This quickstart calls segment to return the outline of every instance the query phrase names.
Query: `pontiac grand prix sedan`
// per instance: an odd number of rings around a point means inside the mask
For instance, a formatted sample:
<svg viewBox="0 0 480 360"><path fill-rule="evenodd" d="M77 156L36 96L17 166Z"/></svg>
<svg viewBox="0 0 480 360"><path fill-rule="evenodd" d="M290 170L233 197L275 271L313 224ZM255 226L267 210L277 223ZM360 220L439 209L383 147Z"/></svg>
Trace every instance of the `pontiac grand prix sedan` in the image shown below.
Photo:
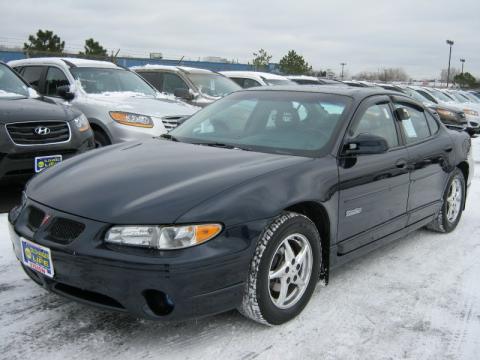
<svg viewBox="0 0 480 360"><path fill-rule="evenodd" d="M408 97L382 89L296 86L244 90L233 93L198 112L173 131L159 138L119 144L88 153L62 163L37 176L28 184L22 204L10 212L9 219L14 250L28 276L46 289L75 300L152 319L179 319L217 313L237 308L247 317L264 324L281 324L295 317L306 306L318 282L327 283L331 269L357 256L424 226L439 232L453 231L460 220L473 170L470 139L466 133L447 129L423 106Z"/></svg>

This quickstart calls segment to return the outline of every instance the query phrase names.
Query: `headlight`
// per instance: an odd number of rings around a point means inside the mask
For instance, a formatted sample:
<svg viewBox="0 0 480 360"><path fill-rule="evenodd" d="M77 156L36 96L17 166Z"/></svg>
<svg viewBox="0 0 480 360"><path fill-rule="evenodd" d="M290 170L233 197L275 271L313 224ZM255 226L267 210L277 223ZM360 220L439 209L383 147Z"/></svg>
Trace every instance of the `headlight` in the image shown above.
<svg viewBox="0 0 480 360"><path fill-rule="evenodd" d="M440 109L436 109L436 111L439 115L447 117L454 117L452 118L456 117L455 113L452 112L448 110Z"/></svg>
<svg viewBox="0 0 480 360"><path fill-rule="evenodd" d="M82 132L86 131L90 129L90 125L88 120L84 114L82 114L73 120L73 122L75 126L78 131Z"/></svg>
<svg viewBox="0 0 480 360"><path fill-rule="evenodd" d="M201 244L212 239L220 233L222 229L221 224L200 224L198 225L168 226L114 226L108 231L105 237L105 241L112 244L152 248L164 250L185 248Z"/></svg>
<svg viewBox="0 0 480 360"><path fill-rule="evenodd" d="M152 119L148 116L130 113L124 112L110 112L110 115L113 120L121 124L126 125L139 127L150 128L154 126Z"/></svg>
<svg viewBox="0 0 480 360"><path fill-rule="evenodd" d="M470 109L464 109L465 114L473 116L478 116L479 114L478 112Z"/></svg>

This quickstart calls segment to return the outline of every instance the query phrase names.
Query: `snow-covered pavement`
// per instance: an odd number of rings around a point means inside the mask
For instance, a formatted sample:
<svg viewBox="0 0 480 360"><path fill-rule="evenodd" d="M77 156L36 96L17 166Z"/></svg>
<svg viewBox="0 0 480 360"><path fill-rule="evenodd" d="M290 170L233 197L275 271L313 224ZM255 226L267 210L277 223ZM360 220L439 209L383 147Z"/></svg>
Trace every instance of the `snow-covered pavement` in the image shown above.
<svg viewBox="0 0 480 360"><path fill-rule="evenodd" d="M447 235L421 230L349 264L333 273L328 288L318 287L308 306L298 318L282 326L267 328L248 321L236 312L182 323L163 323L137 320L126 315L101 311L69 301L44 291L25 276L12 253L6 225L6 215L0 215L0 359L191 359L448 359L480 359L480 164L479 160L464 215L456 231ZM475 139L476 159L480 159L480 139Z"/></svg>

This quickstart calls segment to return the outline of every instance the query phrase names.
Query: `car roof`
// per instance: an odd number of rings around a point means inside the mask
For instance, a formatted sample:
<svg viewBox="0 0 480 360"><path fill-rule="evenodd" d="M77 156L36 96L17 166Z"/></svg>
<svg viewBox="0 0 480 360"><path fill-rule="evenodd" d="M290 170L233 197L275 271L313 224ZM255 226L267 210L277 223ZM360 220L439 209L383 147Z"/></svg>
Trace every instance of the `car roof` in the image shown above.
<svg viewBox="0 0 480 360"><path fill-rule="evenodd" d="M234 77L237 76L243 77L241 76L258 76L262 77L266 79L275 80L283 80L288 79L284 76L265 72L247 71L222 71L221 74L231 77L230 76Z"/></svg>
<svg viewBox="0 0 480 360"><path fill-rule="evenodd" d="M182 66L171 65L149 64L145 64L147 65L129 67L131 68L130 69L135 71L142 70L148 70L152 71L159 70L182 71L189 73L214 73L213 71L206 69Z"/></svg>
<svg viewBox="0 0 480 360"><path fill-rule="evenodd" d="M289 75L285 77L291 80L310 80L319 82L319 79L317 77L304 75Z"/></svg>
<svg viewBox="0 0 480 360"><path fill-rule="evenodd" d="M96 60L68 57L42 57L38 58L32 58L10 61L9 64L10 66L31 65L47 65L51 64L56 65L63 66L67 65L77 67L89 67L116 68L122 68L111 62Z"/></svg>
<svg viewBox="0 0 480 360"><path fill-rule="evenodd" d="M387 90L382 88L372 88L364 87L366 88L345 86L325 85L286 85L288 86L280 85L282 86L262 87L256 87L240 90L238 92L245 91L283 91L304 92L317 93L339 95L348 96L358 100L371 96L378 95L390 95L403 96L410 99L408 96L399 92Z"/></svg>

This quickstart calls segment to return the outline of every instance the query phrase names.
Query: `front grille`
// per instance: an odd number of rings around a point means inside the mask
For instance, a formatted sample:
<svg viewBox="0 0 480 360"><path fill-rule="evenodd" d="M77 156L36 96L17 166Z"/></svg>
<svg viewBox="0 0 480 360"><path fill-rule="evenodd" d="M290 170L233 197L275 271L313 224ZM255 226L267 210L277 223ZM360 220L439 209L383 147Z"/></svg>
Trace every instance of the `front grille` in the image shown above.
<svg viewBox="0 0 480 360"><path fill-rule="evenodd" d="M27 225L32 232L35 232L40 227L45 216L45 213L41 210L31 205L28 209L28 220Z"/></svg>
<svg viewBox="0 0 480 360"><path fill-rule="evenodd" d="M162 118L162 121L167 131L169 131L173 129L178 126L178 120L184 117L185 116L167 116Z"/></svg>
<svg viewBox="0 0 480 360"><path fill-rule="evenodd" d="M36 145L56 143L68 141L70 137L70 130L68 124L65 122L46 121L42 122L29 122L9 124L6 127L7 131L14 143L20 145ZM46 129L43 135L35 133L36 129Z"/></svg>
<svg viewBox="0 0 480 360"><path fill-rule="evenodd" d="M64 218L58 217L53 220L52 224L48 227L47 231L49 240L64 244L67 244L78 238L85 228L84 224L76 221Z"/></svg>

